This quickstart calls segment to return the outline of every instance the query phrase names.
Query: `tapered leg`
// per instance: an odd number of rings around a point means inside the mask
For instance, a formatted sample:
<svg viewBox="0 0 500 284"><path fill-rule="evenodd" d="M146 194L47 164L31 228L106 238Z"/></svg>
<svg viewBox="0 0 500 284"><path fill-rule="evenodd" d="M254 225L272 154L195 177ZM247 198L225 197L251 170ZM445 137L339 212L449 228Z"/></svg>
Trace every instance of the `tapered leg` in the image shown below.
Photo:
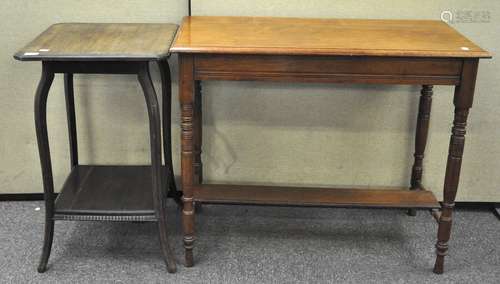
<svg viewBox="0 0 500 284"><path fill-rule="evenodd" d="M196 120L194 108L195 88L193 69L194 69L192 56L181 54L179 58L179 66L181 117L181 170L183 193L183 227L184 235L183 240L185 251L185 256L186 266L190 267L194 265L193 255L194 241L194 221L195 216L193 192L194 176L194 136L193 125Z"/></svg>
<svg viewBox="0 0 500 284"><path fill-rule="evenodd" d="M34 108L35 118L36 133L39 151L42 173L44 191L45 207L45 230L43 250L38 268L38 272L42 273L46 271L48 260L50 256L52 245L54 229L54 221L53 217L54 213L54 190L50 151L47 130L46 112L48 95L54 76L47 63L43 62L42 65L42 75L36 92Z"/></svg>
<svg viewBox="0 0 500 284"><path fill-rule="evenodd" d="M78 152L77 141L76 120L74 98L73 75L74 74L68 73L64 75L64 83L66 106L68 131L70 150L70 154L71 168L72 168L78 165Z"/></svg>
<svg viewBox="0 0 500 284"><path fill-rule="evenodd" d="M176 186L172 160L171 137L171 102L172 98L171 87L171 77L169 65L167 60L161 60L159 64L162 86L162 110L163 146L163 150L165 163L167 171L166 176L166 185L169 190L167 196L173 198L178 205L182 206L182 201L181 199L182 193L178 191Z"/></svg>
<svg viewBox="0 0 500 284"><path fill-rule="evenodd" d="M153 84L150 76L148 63L146 61L138 74L138 78L144 93L149 116L150 134L151 153L152 173L153 194L160 235L160 242L165 261L167 266L167 270L172 273L176 271L176 264L169 244L166 220L166 204L167 192L162 183L163 177L162 171L161 148L161 130L159 106Z"/></svg>
<svg viewBox="0 0 500 284"><path fill-rule="evenodd" d="M424 85L421 91L421 95L419 105L419 109L417 121L415 144L414 163L412 169L411 181L411 185L410 190L416 190L422 188L421 181L422 183L423 166L423 162L424 154L427 142L431 109L432 101L433 89L433 85ZM412 216L416 216L416 209L409 209L408 215Z"/></svg>
<svg viewBox="0 0 500 284"><path fill-rule="evenodd" d="M469 110L472 106L478 63L478 59L472 60L464 60L461 82L460 86L456 87L454 99L455 111L446 170L444 186L444 198L442 206L442 210L439 221L438 236L438 240L436 244L436 251L437 255L434 270L435 273L439 274L443 273L444 258L447 254L448 248L448 242L450 238L452 221L452 214L455 203L455 199L459 182L460 172L465 141L466 127Z"/></svg>
<svg viewBox="0 0 500 284"><path fill-rule="evenodd" d="M466 129L466 122L468 114L468 109L456 108L455 111L455 117L453 125L447 164L444 189L444 200L442 206L441 216L439 220L438 236L438 240L436 244L437 253L437 257L434 270L435 273L439 274L443 273L444 258L447 254L448 248L448 242L450 238L452 221L452 214L454 206L454 202L457 190L461 165Z"/></svg>

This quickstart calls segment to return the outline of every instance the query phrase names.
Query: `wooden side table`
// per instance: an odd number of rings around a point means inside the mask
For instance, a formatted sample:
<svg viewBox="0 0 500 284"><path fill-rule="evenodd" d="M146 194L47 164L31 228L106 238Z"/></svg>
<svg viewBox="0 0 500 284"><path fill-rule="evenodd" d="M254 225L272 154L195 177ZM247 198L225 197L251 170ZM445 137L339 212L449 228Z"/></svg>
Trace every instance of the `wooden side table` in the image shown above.
<svg viewBox="0 0 500 284"><path fill-rule="evenodd" d="M442 208L433 214L439 223L436 260L434 273L442 273L444 260L448 250L455 196L457 191L465 139L467 116L472 105L479 59L492 56L441 21L325 19L269 18L261 17L185 17L171 52L179 53L179 65L182 143L182 167L184 243L187 267L193 265L195 202L208 203L282 205L393 208L423 209ZM205 80L231 80L333 83L404 84L423 85L419 108L413 168L409 187L387 190L383 188L372 190L352 188L296 188L216 184L203 184L201 155L202 133L201 82ZM456 87L453 101L455 115L452 129L444 187L444 200L441 207L433 194L422 186L423 160L426 145L433 89L433 85L450 85Z"/></svg>
<svg viewBox="0 0 500 284"><path fill-rule="evenodd" d="M176 190L172 166L170 133L171 87L170 72L168 62L169 48L178 27L173 24L94 24L66 23L53 25L13 56L17 59L24 61L42 61L42 74L35 98L35 115L36 131L42 171L46 212L45 234L43 251L38 269L40 273L46 271L52 244L55 220L86 221L153 221L158 223L162 252L169 272L176 272L176 265L169 245L165 209L168 195L180 202L180 193ZM151 166L113 166L81 165L78 160L76 121L74 104L73 75L78 73L89 74L136 74L144 93L149 119L151 154ZM48 93L56 73L64 73L64 79L71 162L71 171L59 194L55 200L49 143L47 133L46 108ZM159 65L161 73L163 104L163 151L166 166L162 166L162 157L160 109L150 75L149 62L155 62Z"/></svg>

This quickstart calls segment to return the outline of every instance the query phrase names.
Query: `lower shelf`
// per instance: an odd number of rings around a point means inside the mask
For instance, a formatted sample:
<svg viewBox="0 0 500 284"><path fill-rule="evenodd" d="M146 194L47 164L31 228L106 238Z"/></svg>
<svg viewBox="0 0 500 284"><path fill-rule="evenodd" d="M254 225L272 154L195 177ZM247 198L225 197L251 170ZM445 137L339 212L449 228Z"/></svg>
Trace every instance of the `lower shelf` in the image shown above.
<svg viewBox="0 0 500 284"><path fill-rule="evenodd" d="M204 185L194 185L194 200L203 203L240 204L271 205L321 206L336 207L391 208L411 208L424 209L441 208L432 191L422 190L411 191L406 188L365 189L343 188L309 188L233 185L204 184Z"/></svg>
<svg viewBox="0 0 500 284"><path fill-rule="evenodd" d="M76 167L72 170L55 202L55 214L54 218L60 220L92 220L115 221L154 221L156 220L153 200L151 166L91 166L81 165Z"/></svg>

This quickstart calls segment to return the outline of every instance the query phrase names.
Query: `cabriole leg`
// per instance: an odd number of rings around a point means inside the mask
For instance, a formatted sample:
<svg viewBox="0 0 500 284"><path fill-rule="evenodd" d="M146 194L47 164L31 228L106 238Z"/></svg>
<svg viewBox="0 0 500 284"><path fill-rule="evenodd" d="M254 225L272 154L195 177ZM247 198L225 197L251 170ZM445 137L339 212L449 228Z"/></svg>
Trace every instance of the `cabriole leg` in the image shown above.
<svg viewBox="0 0 500 284"><path fill-rule="evenodd" d="M43 249L38 268L38 272L42 273L46 271L48 260L50 256L52 245L54 230L54 221L53 217L54 213L54 190L50 151L47 130L46 112L47 106L47 100L49 91L54 78L54 73L51 71L48 63L43 62L42 73L40 81L36 92L34 109L36 133L42 172L45 204L45 231Z"/></svg>
<svg viewBox="0 0 500 284"><path fill-rule="evenodd" d="M169 244L166 217L166 208L165 204L167 199L167 189L163 187L162 180L161 139L161 130L159 106L153 84L150 76L148 63L146 61L138 74L138 78L143 90L145 96L149 119L150 131L151 156L152 170L152 176L153 194L160 235L160 243L165 261L167 266L167 270L171 273L176 272L176 264Z"/></svg>

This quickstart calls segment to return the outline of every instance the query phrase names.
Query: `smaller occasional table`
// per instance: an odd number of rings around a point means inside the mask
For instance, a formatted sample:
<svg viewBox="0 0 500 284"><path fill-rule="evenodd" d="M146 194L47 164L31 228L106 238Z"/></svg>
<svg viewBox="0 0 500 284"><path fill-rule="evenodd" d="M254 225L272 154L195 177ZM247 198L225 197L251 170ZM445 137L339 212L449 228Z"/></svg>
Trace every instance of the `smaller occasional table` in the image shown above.
<svg viewBox="0 0 500 284"><path fill-rule="evenodd" d="M162 251L169 272L176 272L176 265L168 241L165 209L168 196L180 201L180 193L176 190L173 175L171 156L170 125L171 91L170 69L167 60L169 56L169 48L178 27L173 24L99 24L63 23L52 26L13 56L17 59L24 61L42 61L42 75L35 95L35 124L42 171L46 214L44 246L38 270L41 273L46 271L52 244L55 220L86 221L153 221L158 223ZM136 75L144 93L149 119L151 154L151 166L114 166L80 165L78 159L76 122L74 102L73 77L75 73L92 74L132 74ZM71 162L71 171L59 195L55 199L46 117L48 93L56 73L64 73L64 81ZM165 166L162 166L162 153L160 109L149 69L149 62L159 63L161 77L163 101L162 105L163 119L163 145Z"/></svg>

